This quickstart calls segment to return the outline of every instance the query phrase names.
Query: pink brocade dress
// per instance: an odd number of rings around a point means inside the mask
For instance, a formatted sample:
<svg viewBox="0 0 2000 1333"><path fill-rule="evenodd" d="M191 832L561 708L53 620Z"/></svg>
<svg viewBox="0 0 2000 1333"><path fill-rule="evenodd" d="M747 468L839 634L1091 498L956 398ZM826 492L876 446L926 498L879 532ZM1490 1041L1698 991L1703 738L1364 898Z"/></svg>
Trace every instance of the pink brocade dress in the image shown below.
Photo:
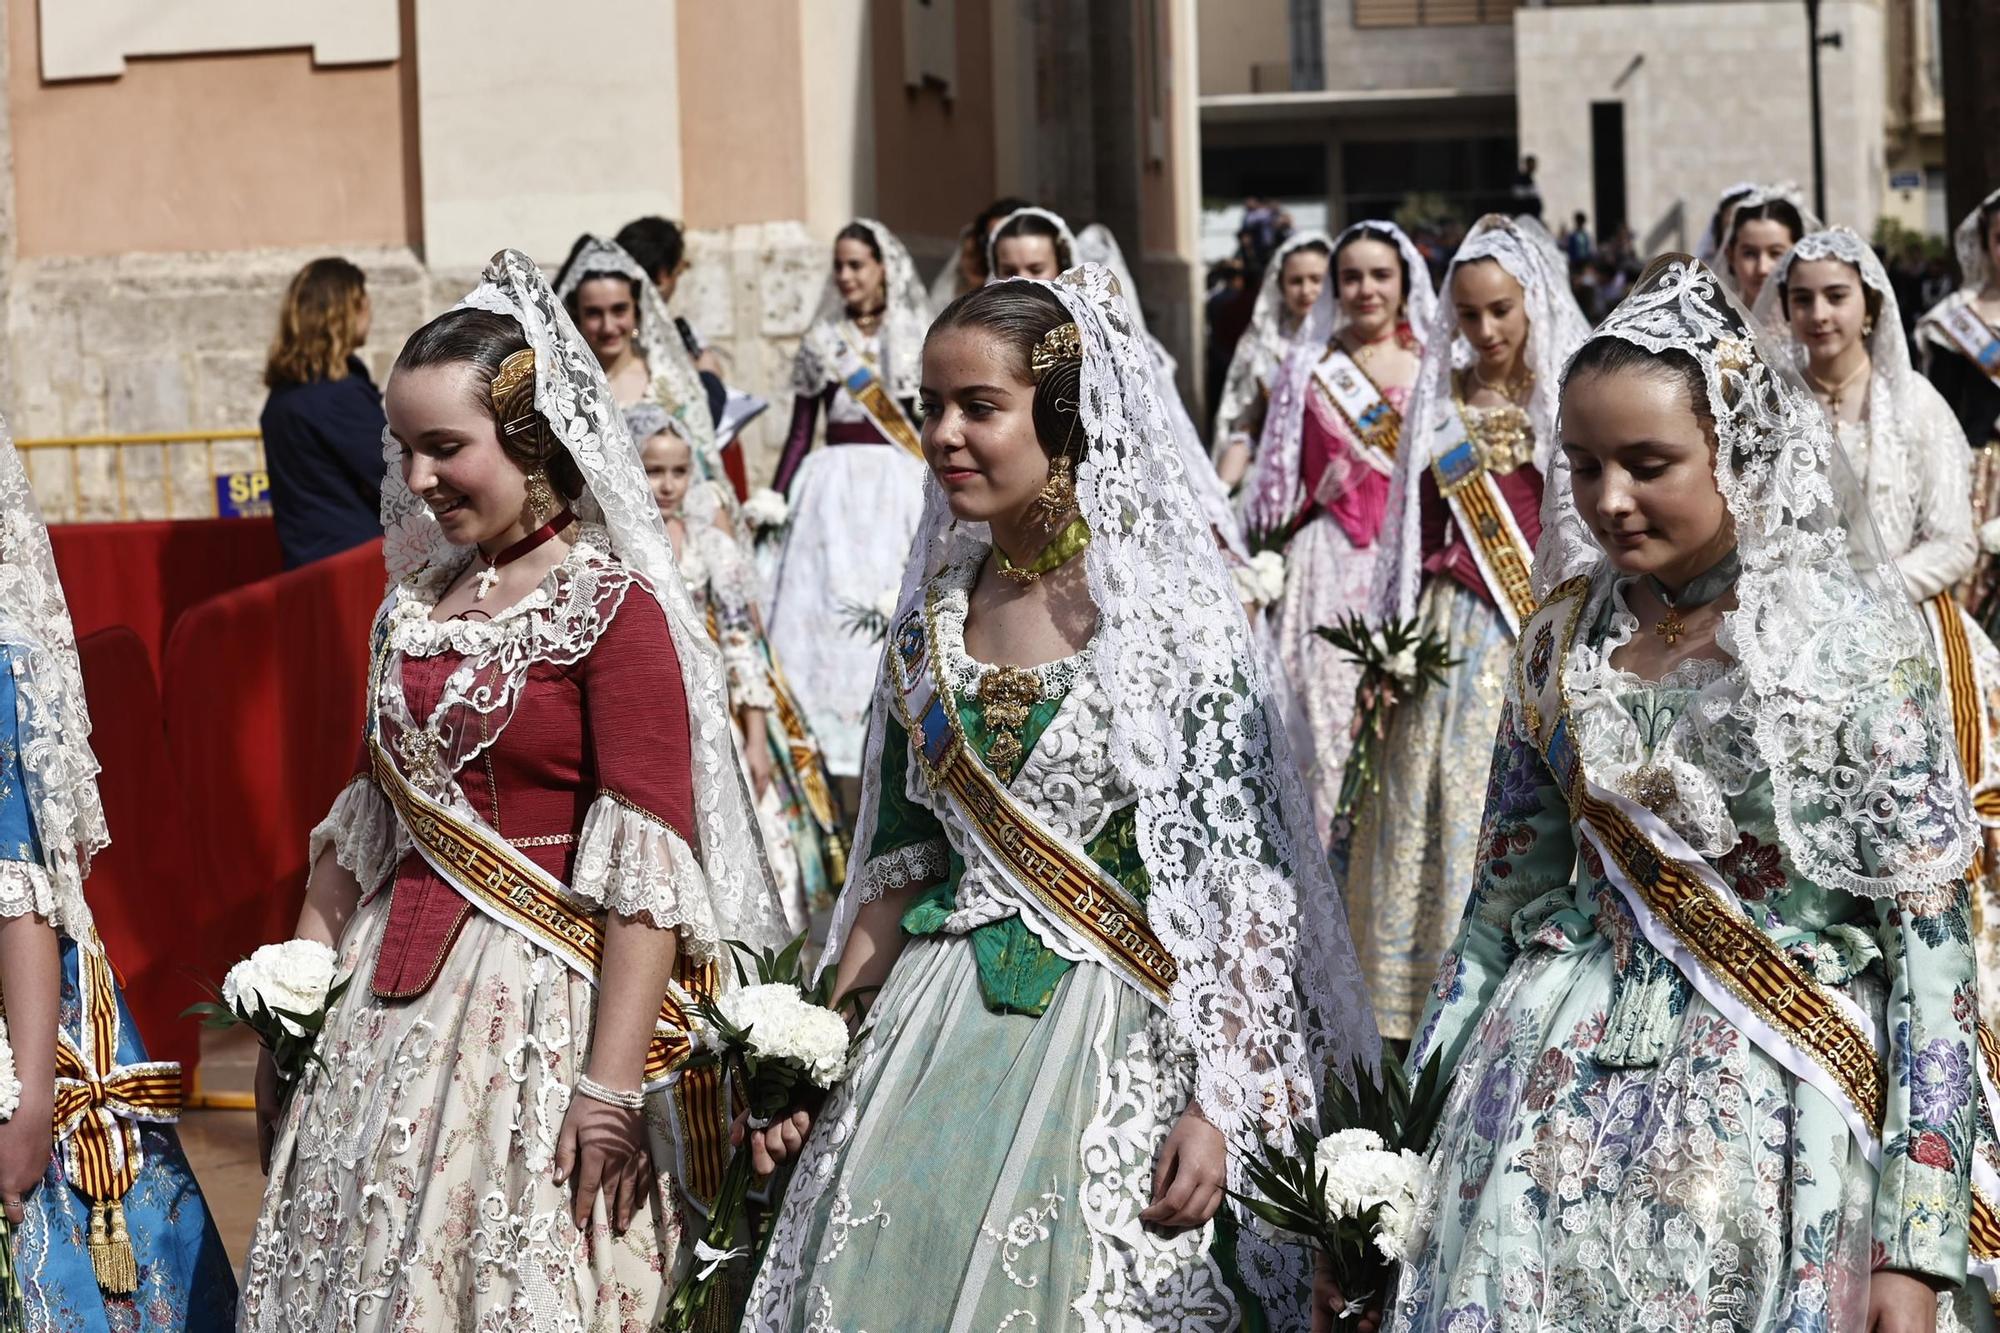
<svg viewBox="0 0 2000 1333"><path fill-rule="evenodd" d="M1350 425L1314 384L1302 422L1300 471L1307 502L1302 523L1286 549L1286 589L1272 616L1280 658L1299 704L1298 723L1306 734L1294 736L1295 750L1312 792L1317 826L1324 835L1332 818L1352 740L1349 734L1360 670L1314 631L1352 612L1368 612L1379 536L1386 509L1390 478L1365 462ZM1406 408L1409 391L1393 385L1381 391L1398 413Z"/></svg>

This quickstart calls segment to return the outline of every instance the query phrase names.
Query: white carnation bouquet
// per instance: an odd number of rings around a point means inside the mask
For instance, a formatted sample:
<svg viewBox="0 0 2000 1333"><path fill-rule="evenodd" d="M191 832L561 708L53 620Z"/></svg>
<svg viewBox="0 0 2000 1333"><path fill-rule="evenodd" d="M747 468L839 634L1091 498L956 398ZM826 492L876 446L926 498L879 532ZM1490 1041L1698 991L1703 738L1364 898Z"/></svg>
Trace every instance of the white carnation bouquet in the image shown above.
<svg viewBox="0 0 2000 1333"><path fill-rule="evenodd" d="M1446 671L1457 664L1445 640L1421 630L1417 620L1388 619L1373 627L1359 613L1349 613L1331 626L1317 627L1314 632L1363 669L1357 692L1354 744L1345 768L1335 813L1349 815L1363 793L1380 788L1380 751L1387 738L1389 718L1397 704L1419 700L1429 688L1441 684Z"/></svg>
<svg viewBox="0 0 2000 1333"><path fill-rule="evenodd" d="M1393 1292L1397 1266L1404 1260L1418 1215L1418 1202L1429 1167L1425 1154L1439 1118L1447 1088L1434 1055L1412 1086L1398 1061L1385 1048L1380 1084L1358 1063L1353 1072L1354 1091L1337 1078L1329 1078L1322 1105L1329 1129L1318 1137L1302 1126L1295 1129L1293 1151L1265 1144L1259 1158L1245 1161L1244 1176L1255 1192L1236 1196L1259 1218L1279 1230L1299 1235L1315 1247L1346 1301L1343 1319L1380 1305Z"/></svg>
<svg viewBox="0 0 2000 1333"><path fill-rule="evenodd" d="M338 959L333 949L319 941L297 938L260 947L229 970L217 994L219 1001L194 1004L183 1016L201 1016L209 1029L248 1026L271 1053L280 1084L280 1106L284 1105L309 1066L319 1061L314 1048L328 1012L347 987L348 979L338 976Z"/></svg>
<svg viewBox="0 0 2000 1333"><path fill-rule="evenodd" d="M1239 600L1260 607L1272 605L1281 599L1285 590L1286 566L1284 555L1275 549L1265 549L1252 556L1246 564L1232 564L1231 572Z"/></svg>
<svg viewBox="0 0 2000 1333"><path fill-rule="evenodd" d="M808 1098L834 1088L847 1073L860 1038L850 1035L848 1020L827 1004L831 975L816 986L807 983L800 964L807 936L803 933L782 951L759 953L734 940L729 943L738 953L738 987L695 1003L694 1046L680 1068L722 1067L746 1109L749 1128L761 1129ZM747 1257L749 1249L734 1244L754 1174L747 1142L734 1150L710 1213L707 1229L694 1246L695 1266L676 1289L660 1327L670 1333L684 1333L696 1327L720 1274L731 1261ZM754 982L741 964L746 956L757 965Z"/></svg>
<svg viewBox="0 0 2000 1333"><path fill-rule="evenodd" d="M742 504L742 513L759 543L770 540L787 526L790 517L789 503L785 496L770 488L759 488Z"/></svg>
<svg viewBox="0 0 2000 1333"><path fill-rule="evenodd" d="M0 1213L0 1333L22 1333L25 1327L25 1301L13 1261L13 1225ZM0 1012L0 1121L11 1120L19 1109L23 1089L17 1070L3 1012Z"/></svg>

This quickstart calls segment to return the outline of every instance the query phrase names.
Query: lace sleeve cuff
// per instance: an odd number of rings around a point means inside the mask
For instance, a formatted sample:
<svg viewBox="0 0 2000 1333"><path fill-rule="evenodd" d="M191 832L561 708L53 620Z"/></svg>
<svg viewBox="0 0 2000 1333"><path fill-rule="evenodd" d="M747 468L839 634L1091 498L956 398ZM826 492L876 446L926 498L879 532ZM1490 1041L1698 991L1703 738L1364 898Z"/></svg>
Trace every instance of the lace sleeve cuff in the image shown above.
<svg viewBox="0 0 2000 1333"><path fill-rule="evenodd" d="M731 704L736 709L773 710L776 702L763 659L748 635L737 636L725 634L722 646Z"/></svg>
<svg viewBox="0 0 2000 1333"><path fill-rule="evenodd" d="M711 955L719 945L718 918L707 875L690 845L666 823L608 792L600 795L587 813L580 833L569 888L572 895L589 903L662 929L681 928L698 952Z"/></svg>
<svg viewBox="0 0 2000 1333"><path fill-rule="evenodd" d="M60 892L53 877L41 863L30 860L0 860L0 918L15 918L33 914L43 917L60 932L76 937L79 925L88 926L90 918L80 903L72 904L68 895ZM79 909L82 913L80 922L76 919Z"/></svg>
<svg viewBox="0 0 2000 1333"><path fill-rule="evenodd" d="M872 901L888 891L933 884L945 877L949 870L948 847L943 838L933 838L872 857L863 868L860 880L863 902Z"/></svg>
<svg viewBox="0 0 2000 1333"><path fill-rule="evenodd" d="M400 825L388 801L370 776L357 776L340 792L327 816L310 832L308 866L316 865L326 848L333 847L337 864L353 874L364 894L377 890L393 874L401 857Z"/></svg>

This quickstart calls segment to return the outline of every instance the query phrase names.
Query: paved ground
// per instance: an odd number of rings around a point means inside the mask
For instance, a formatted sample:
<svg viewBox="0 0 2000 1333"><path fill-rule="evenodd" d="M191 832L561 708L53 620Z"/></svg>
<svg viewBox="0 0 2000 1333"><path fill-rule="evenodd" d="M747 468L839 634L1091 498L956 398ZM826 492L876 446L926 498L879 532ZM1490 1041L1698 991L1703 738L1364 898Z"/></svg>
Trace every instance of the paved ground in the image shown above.
<svg viewBox="0 0 2000 1333"><path fill-rule="evenodd" d="M253 1114L249 1111L223 1110L184 1111L179 1127L182 1144L210 1207L221 1236L236 1268L240 1271L262 1198L264 1179L257 1156Z"/></svg>

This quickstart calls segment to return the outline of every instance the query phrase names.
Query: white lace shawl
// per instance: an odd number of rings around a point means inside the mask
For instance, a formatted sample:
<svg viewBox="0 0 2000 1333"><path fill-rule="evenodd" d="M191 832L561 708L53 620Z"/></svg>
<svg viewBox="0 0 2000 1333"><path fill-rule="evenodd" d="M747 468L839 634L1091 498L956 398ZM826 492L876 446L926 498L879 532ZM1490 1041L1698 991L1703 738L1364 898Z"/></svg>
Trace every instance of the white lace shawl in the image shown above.
<svg viewBox="0 0 2000 1333"><path fill-rule="evenodd" d="M1253 531L1268 531L1290 520L1304 504L1302 448L1303 426L1317 367L1348 320L1338 296L1336 268L1340 249L1364 229L1382 232L1392 237L1408 271L1410 288L1403 315L1422 349L1435 337L1438 326L1438 296L1431 286L1428 265L1409 237L1393 221L1367 220L1345 228L1330 246L1332 258L1326 285L1296 333L1270 385L1270 399L1257 452L1256 467L1245 488L1249 496L1245 519Z"/></svg>
<svg viewBox="0 0 2000 1333"><path fill-rule="evenodd" d="M1443 451L1464 437L1454 399L1453 371L1472 363L1472 348L1460 333L1451 295L1451 280L1460 267L1476 260L1494 260L1522 286L1528 324L1523 360L1534 379L1527 410L1534 441L1535 467L1546 478L1557 449L1556 421L1562 368L1591 331L1570 290L1567 263L1539 221L1489 214L1474 225L1455 256L1440 289L1435 323L1424 339L1424 353L1411 395L1389 494L1376 571L1375 615L1408 619L1415 614L1422 578L1421 484L1428 468Z"/></svg>
<svg viewBox="0 0 2000 1333"><path fill-rule="evenodd" d="M1923 314L1917 325L1917 336L1927 349L1939 347L1962 355L1957 343L1944 328L1943 320L1951 310L1976 300L1995 278L1981 224L1982 212L2000 202L2000 188L1988 194L1954 229L1954 249L1960 272L1960 283L1956 289Z"/></svg>
<svg viewBox="0 0 2000 1333"><path fill-rule="evenodd" d="M82 891L92 857L110 843L96 781L99 765L90 744L91 722L84 692L74 630L54 562L49 537L20 457L4 422L0 419L0 642L12 650L17 693L15 742L25 780L27 803L41 847L41 863L7 862L0 888L0 916L43 914L59 932L81 941L94 938L93 922Z"/></svg>
<svg viewBox="0 0 2000 1333"><path fill-rule="evenodd" d="M1377 1059L1378 1040L1350 940L1281 718L1226 568L1189 483L1154 384L1153 366L1105 269L1086 265L1047 285L1070 312L1082 342L1081 415L1088 442L1077 471L1078 503L1094 535L1082 558L1099 628L1084 653L1112 702L1107 778L1135 792L1138 841L1151 884L1146 915L1179 969L1166 1017L1177 1044L1194 1052L1196 1101L1241 1153L1263 1135L1288 1143L1291 1123L1313 1117L1320 1078ZM895 618L911 614L934 576L970 544L991 542L983 524L955 524L934 477ZM879 794L885 716L876 709L868 729L857 848L870 846ZM1254 1279L1281 1287L1304 1270L1248 1224L1240 1234ZM838 959L855 914L870 891L864 866L855 865L837 906L822 967Z"/></svg>
<svg viewBox="0 0 2000 1333"><path fill-rule="evenodd" d="M1701 691L1695 722L1717 739L1701 751L1723 790L1740 792L1754 774L1725 755L1751 756L1772 783L1775 820L1785 852L1802 878L1858 896L1884 897L1933 889L1961 875L1977 846L1977 833L1928 636L1883 549L1842 452L1783 348L1766 338L1710 269L1682 255L1656 260L1594 336L1620 338L1655 354L1673 348L1693 356L1702 369L1716 435L1716 483L1734 520L1742 571L1717 641L1735 666ZM1590 617L1609 594L1616 575L1576 509L1568 464L1559 454L1545 484L1542 537L1534 560L1537 594L1579 575L1591 579Z"/></svg>
<svg viewBox="0 0 2000 1333"><path fill-rule="evenodd" d="M886 305L880 329L882 348L878 373L891 397L904 404L918 397L923 342L930 321L928 296L905 246L883 223L865 217L854 220L874 236L883 261ZM801 341L793 369L793 392L799 396L813 396L839 380L842 357L842 325L847 319L846 305L830 272L812 321Z"/></svg>
<svg viewBox="0 0 2000 1333"><path fill-rule="evenodd" d="M1922 601L1959 582L1971 572L1977 555L1970 496L1968 446L1961 426L1937 391L1913 369L1893 286L1871 246L1849 228L1837 227L1809 233L1781 260L1761 294L1753 315L1768 336L1791 352L1794 367L1804 369L1808 357L1787 322L1782 290L1795 262L1832 259L1848 264L1881 301L1867 345L1871 363L1867 406L1861 423L1837 426L1842 444L1853 441L1849 460L1866 495L1870 516L1913 601Z"/></svg>
<svg viewBox="0 0 2000 1333"><path fill-rule="evenodd" d="M518 250L496 253L477 288L457 307L499 313L519 321L535 354L535 404L564 443L585 481L584 494L572 505L582 525L579 546L594 525L602 530L605 560L585 563L575 576L607 587L626 579L663 609L679 665L689 719L698 861L715 911L720 938L776 947L790 938L736 749L719 652L687 596L655 501L601 369L538 268ZM398 466L389 467L382 493L385 551L395 603L404 578L427 571L433 580L461 567L469 554L450 545L426 505L411 493ZM479 628L457 630L478 653L494 652L493 668L509 673L526 652L568 652L566 634L545 629L544 617L523 615L536 627L527 643L475 644ZM550 582L521 605L547 596L555 607L556 588ZM400 448L386 435L385 450L393 462ZM613 865L605 872L622 878L624 867Z"/></svg>
<svg viewBox="0 0 2000 1333"><path fill-rule="evenodd" d="M1295 335L1306 321L1289 330L1285 327L1288 315L1282 293L1284 262L1296 251L1315 243L1326 250L1330 261L1334 243L1324 231L1313 229L1292 233L1274 252L1265 269L1249 320L1232 353L1215 416L1211 439L1218 452L1261 395L1270 391ZM1336 285L1330 271L1320 297Z"/></svg>
<svg viewBox="0 0 2000 1333"><path fill-rule="evenodd" d="M691 491L683 507L682 520L686 534L680 557L683 580L697 609L706 616L712 611L724 665L732 709L771 710L776 703L760 642L755 610L762 585L758 574L738 540L716 527L719 503L707 490Z"/></svg>

